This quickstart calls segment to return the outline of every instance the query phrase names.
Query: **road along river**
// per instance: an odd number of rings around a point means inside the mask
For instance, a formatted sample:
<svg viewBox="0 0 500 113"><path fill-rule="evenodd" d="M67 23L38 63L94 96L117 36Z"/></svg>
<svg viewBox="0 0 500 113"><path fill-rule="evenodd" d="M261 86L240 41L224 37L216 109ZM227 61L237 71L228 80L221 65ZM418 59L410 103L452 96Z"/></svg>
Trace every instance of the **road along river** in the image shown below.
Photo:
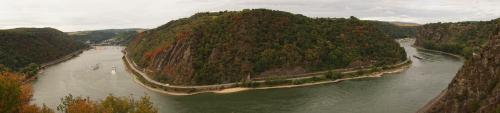
<svg viewBox="0 0 500 113"><path fill-rule="evenodd" d="M306 112L323 113L337 112L342 113L413 113L441 92L448 84L463 64L462 59L439 53L416 50L410 42L401 42L408 55L413 61L409 69L399 73L387 74L379 78L367 78L344 81L337 83L291 88L260 90L253 90L224 94L206 93L187 96L174 96L153 92L143 87L134 81L133 75L126 70L122 58L123 54L121 50L125 47L115 46L98 46L94 49L85 51L77 57L62 63L46 68L33 83L34 91L34 104L45 104L54 109L60 102L60 98L69 94L83 96L88 96L94 99L101 99L110 94L121 96L131 96L137 98L141 96L148 95L161 113L226 113L233 112L244 113L248 112L271 113L302 113ZM111 73L113 67L116 67L115 74ZM417 60L413 55L423 58Z"/></svg>

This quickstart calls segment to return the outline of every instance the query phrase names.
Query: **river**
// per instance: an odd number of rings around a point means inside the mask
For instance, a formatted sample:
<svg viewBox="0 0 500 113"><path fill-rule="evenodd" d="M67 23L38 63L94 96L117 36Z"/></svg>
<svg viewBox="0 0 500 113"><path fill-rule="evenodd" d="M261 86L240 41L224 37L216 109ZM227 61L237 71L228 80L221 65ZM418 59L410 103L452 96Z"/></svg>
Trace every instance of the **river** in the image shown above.
<svg viewBox="0 0 500 113"><path fill-rule="evenodd" d="M409 69L399 73L387 74L379 78L367 78L320 85L280 89L254 90L225 94L206 93L188 96L174 96L157 93L142 87L133 80L133 75L127 71L123 63L121 50L125 47L115 46L100 46L84 52L77 57L62 63L49 67L39 74L38 80L33 82L34 96L34 104L45 104L52 108L56 108L61 98L69 94L80 96L88 96L94 99L101 99L110 94L121 96L130 96L138 98L147 94L161 113L229 113L233 112L240 113L256 112L261 113L330 113L334 112L343 113L413 113L420 108L446 88L448 84L463 64L463 60L445 55L417 50L410 46L411 42L401 42L409 56L417 55L425 58L421 60L411 57L413 62ZM116 74L111 74L112 66L116 66ZM99 65L99 69L93 70L94 65Z"/></svg>

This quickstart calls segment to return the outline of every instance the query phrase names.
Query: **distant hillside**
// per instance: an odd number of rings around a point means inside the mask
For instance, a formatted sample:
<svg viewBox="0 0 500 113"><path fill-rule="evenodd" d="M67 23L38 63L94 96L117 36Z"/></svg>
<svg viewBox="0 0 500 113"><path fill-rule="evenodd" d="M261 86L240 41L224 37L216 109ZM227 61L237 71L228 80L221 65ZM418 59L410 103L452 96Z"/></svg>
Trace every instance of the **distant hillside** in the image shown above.
<svg viewBox="0 0 500 113"><path fill-rule="evenodd" d="M491 21L469 22L447 23L436 23L428 24L418 27L416 35L417 39L415 45L425 48L430 49L438 50L461 55L467 57L471 57L474 51L479 51L479 47L483 45L489 37L496 35L495 32L499 27L500 19L496 19Z"/></svg>
<svg viewBox="0 0 500 113"><path fill-rule="evenodd" d="M2 42L0 45L0 64L1 64L15 71L18 71L32 63L39 65L47 62L55 60L68 54L76 51L86 47L88 47L82 43L76 42L70 39L68 35L56 29L50 28L18 28L16 29L0 30L0 42Z"/></svg>
<svg viewBox="0 0 500 113"><path fill-rule="evenodd" d="M120 40L126 41L130 41L130 39L138 33L144 31L145 29L134 28L132 29L110 29L102 30L86 31L70 32L68 33L72 39L79 42L86 43L88 42L93 44L100 43L104 41L109 39L116 38ZM121 42L124 43L129 43L127 42Z"/></svg>
<svg viewBox="0 0 500 113"><path fill-rule="evenodd" d="M390 22L376 21L372 21L370 22L374 22L375 26L382 31L387 33L386 34L390 37L395 38L402 38L415 37L417 26L403 24L402 22L394 23L396 22Z"/></svg>
<svg viewBox="0 0 500 113"><path fill-rule="evenodd" d="M421 24L408 22L402 22L392 21L394 22L390 22L390 23L398 26L407 27L412 27L421 26Z"/></svg>
<svg viewBox="0 0 500 113"><path fill-rule="evenodd" d="M150 74L157 80L172 84L192 85L197 84L215 84L241 81L248 77L258 77L281 74L296 74L338 68L370 66L379 66L404 61L406 57L405 51L386 32L379 29L373 22L360 20L354 17L347 19L341 18L337 19L323 18L314 19L297 14L293 14L286 12L263 9L255 9L253 10L231 11L208 13L199 13L187 18L171 21L157 28L140 33L127 47L129 57L140 66L148 69Z"/></svg>

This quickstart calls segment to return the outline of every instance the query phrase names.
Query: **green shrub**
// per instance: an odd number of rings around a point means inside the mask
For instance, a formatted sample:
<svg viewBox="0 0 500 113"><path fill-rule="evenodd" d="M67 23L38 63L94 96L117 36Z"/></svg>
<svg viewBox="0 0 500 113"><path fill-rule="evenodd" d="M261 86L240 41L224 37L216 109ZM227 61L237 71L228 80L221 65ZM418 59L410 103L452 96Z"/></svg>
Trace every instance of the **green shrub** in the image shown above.
<svg viewBox="0 0 500 113"><path fill-rule="evenodd" d="M328 71L325 75L325 78L328 79L334 80L339 79L343 76L342 75L341 73L336 71L330 71L332 70Z"/></svg>
<svg viewBox="0 0 500 113"><path fill-rule="evenodd" d="M359 76L367 73L366 72L365 70L358 70L360 71L356 71L355 75Z"/></svg>
<svg viewBox="0 0 500 113"><path fill-rule="evenodd" d="M306 83L306 80L293 80L293 83L291 84L298 85Z"/></svg>
<svg viewBox="0 0 500 113"><path fill-rule="evenodd" d="M261 83L255 82L246 82L241 85L244 87L248 87L253 88L258 87L262 84Z"/></svg>
<svg viewBox="0 0 500 113"><path fill-rule="evenodd" d="M263 83L266 85L273 86L278 85L282 85L291 83L294 81L283 79L279 79L275 80L267 80Z"/></svg>

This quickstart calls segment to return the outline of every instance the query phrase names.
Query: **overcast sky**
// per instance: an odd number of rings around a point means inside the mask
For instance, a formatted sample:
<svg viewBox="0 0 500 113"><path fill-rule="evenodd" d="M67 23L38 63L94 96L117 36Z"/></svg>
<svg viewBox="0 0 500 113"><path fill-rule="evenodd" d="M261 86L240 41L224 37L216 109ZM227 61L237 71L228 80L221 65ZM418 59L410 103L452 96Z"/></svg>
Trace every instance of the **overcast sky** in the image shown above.
<svg viewBox="0 0 500 113"><path fill-rule="evenodd" d="M265 8L279 10L301 14L311 17L344 17L355 16L361 19L379 20L386 21L399 21L420 23L439 22L448 22L482 20L489 20L500 17L500 0L0 0L0 29L20 27L53 27L67 32L72 31L118 28L154 28L174 19L188 17L197 12L233 10L239 10L249 8Z"/></svg>

